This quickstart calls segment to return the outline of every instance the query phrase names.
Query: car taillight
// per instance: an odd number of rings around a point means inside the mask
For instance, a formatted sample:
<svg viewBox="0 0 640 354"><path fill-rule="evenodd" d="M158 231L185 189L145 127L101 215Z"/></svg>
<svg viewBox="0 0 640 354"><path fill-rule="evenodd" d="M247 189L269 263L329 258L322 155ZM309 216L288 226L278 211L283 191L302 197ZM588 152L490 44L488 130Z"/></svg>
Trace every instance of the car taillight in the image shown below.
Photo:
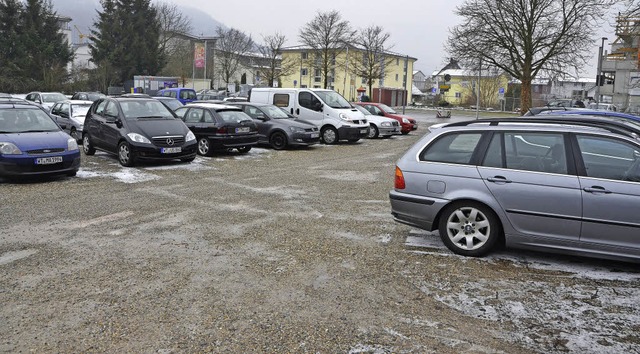
<svg viewBox="0 0 640 354"><path fill-rule="evenodd" d="M395 175L395 180L394 185L395 189L405 189L406 186L403 174L400 168L396 166Z"/></svg>
<svg viewBox="0 0 640 354"><path fill-rule="evenodd" d="M228 130L227 131L227 127L220 127L217 129L217 133L222 134L227 134Z"/></svg>

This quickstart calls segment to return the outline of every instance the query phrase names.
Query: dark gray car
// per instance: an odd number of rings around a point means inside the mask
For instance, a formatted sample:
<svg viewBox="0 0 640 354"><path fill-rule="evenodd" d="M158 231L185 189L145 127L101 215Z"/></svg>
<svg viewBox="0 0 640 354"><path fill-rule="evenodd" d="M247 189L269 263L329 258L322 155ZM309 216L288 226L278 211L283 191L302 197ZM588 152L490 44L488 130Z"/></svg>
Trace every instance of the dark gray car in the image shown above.
<svg viewBox="0 0 640 354"><path fill-rule="evenodd" d="M435 130L421 139L397 162L394 188L390 193L392 214L396 221L427 230L438 230L445 245L455 253L468 256L483 256L503 241L508 246L629 261L640 262L640 224L637 211L640 204L640 143L635 132L621 130L621 126L599 125L589 122L558 120L532 123L524 119L518 120L451 124Z"/></svg>
<svg viewBox="0 0 640 354"><path fill-rule="evenodd" d="M269 145L273 148L279 150L286 148L288 146L308 146L318 144L320 140L319 129L313 124L304 121L298 120L284 112L281 108L274 105L266 104L238 102L228 104L240 107L255 121L258 127L259 143Z"/></svg>

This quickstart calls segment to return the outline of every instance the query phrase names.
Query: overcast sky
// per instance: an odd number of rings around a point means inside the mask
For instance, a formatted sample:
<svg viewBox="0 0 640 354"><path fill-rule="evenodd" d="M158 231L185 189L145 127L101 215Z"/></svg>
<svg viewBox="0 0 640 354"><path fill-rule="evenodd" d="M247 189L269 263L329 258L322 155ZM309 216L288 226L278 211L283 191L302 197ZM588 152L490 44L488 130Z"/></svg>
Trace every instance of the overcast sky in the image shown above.
<svg viewBox="0 0 640 354"><path fill-rule="evenodd" d="M250 35L256 40L261 42L262 36L280 32L288 38L287 45L299 45L298 36L299 30L308 22L314 18L318 11L336 10L355 28L363 28L373 25L380 25L391 35L390 42L393 46L392 51L417 58L414 69L429 75L446 64L447 53L445 46L449 28L459 23L460 19L455 16L454 11L465 0L370 0L366 1L344 0L321 0L317 1L299 0L252 0L230 1L190 0L165 0L184 6L194 7L206 12L227 26L238 29ZM589 67L584 68L583 77L595 77L597 55L600 40L595 40L592 48L593 58ZM598 39L603 36L614 39L611 27L605 23L600 33L595 35Z"/></svg>

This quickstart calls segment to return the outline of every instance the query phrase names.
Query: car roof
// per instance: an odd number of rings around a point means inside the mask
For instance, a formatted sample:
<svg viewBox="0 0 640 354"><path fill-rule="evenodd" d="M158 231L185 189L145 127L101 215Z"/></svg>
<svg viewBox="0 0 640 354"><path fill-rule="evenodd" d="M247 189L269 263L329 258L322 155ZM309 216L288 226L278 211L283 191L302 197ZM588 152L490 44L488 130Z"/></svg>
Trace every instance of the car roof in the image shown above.
<svg viewBox="0 0 640 354"><path fill-rule="evenodd" d="M62 101L55 102L57 103L62 103L79 104L93 104L93 101L85 100L66 100Z"/></svg>
<svg viewBox="0 0 640 354"><path fill-rule="evenodd" d="M193 102L183 107L195 107L219 110L229 109L230 108L234 110L241 110L241 108L229 104L207 103L196 102Z"/></svg>
<svg viewBox="0 0 640 354"><path fill-rule="evenodd" d="M32 103L28 101L16 100L17 101L10 100L12 101L2 99L1 101L0 99L0 109L5 109L18 108L25 109L23 108L35 109L44 110L40 106Z"/></svg>
<svg viewBox="0 0 640 354"><path fill-rule="evenodd" d="M195 93L195 90L191 88L177 87L179 88L165 88L158 91L176 91L185 90L194 91Z"/></svg>

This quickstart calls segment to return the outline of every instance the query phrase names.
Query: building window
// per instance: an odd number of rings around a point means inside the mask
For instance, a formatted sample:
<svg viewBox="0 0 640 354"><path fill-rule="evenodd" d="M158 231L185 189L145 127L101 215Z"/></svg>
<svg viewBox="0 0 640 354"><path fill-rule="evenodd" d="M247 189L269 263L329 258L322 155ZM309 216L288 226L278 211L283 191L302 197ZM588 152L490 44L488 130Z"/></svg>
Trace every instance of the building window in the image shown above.
<svg viewBox="0 0 640 354"><path fill-rule="evenodd" d="M395 74L395 79L397 82L399 78L399 74Z"/></svg>
<svg viewBox="0 0 640 354"><path fill-rule="evenodd" d="M321 77L315 77L314 80L314 82L321 82Z"/></svg>
<svg viewBox="0 0 640 354"><path fill-rule="evenodd" d="M399 58L396 58L396 65L399 66Z"/></svg>
<svg viewBox="0 0 640 354"><path fill-rule="evenodd" d="M319 69L315 69L314 74L314 76L319 77L321 76L321 70Z"/></svg>
<svg viewBox="0 0 640 354"><path fill-rule="evenodd" d="M307 76L308 74L308 69L306 68L302 68L301 71L301 75L303 76Z"/></svg>
<svg viewBox="0 0 640 354"><path fill-rule="evenodd" d="M305 84L304 84L299 87L303 88L305 88L309 87Z"/></svg>
<svg viewBox="0 0 640 354"><path fill-rule="evenodd" d="M319 85L314 85L313 88L317 88L318 89L322 87Z"/></svg>
<svg viewBox="0 0 640 354"><path fill-rule="evenodd" d="M462 96L460 92L455 92L455 98L456 98L460 99Z"/></svg>
<svg viewBox="0 0 640 354"><path fill-rule="evenodd" d="M306 52L301 52L301 59L305 60L308 59L308 53Z"/></svg>
<svg viewBox="0 0 640 354"><path fill-rule="evenodd" d="M362 84L367 84L367 82L366 78L363 77L361 81Z"/></svg>

